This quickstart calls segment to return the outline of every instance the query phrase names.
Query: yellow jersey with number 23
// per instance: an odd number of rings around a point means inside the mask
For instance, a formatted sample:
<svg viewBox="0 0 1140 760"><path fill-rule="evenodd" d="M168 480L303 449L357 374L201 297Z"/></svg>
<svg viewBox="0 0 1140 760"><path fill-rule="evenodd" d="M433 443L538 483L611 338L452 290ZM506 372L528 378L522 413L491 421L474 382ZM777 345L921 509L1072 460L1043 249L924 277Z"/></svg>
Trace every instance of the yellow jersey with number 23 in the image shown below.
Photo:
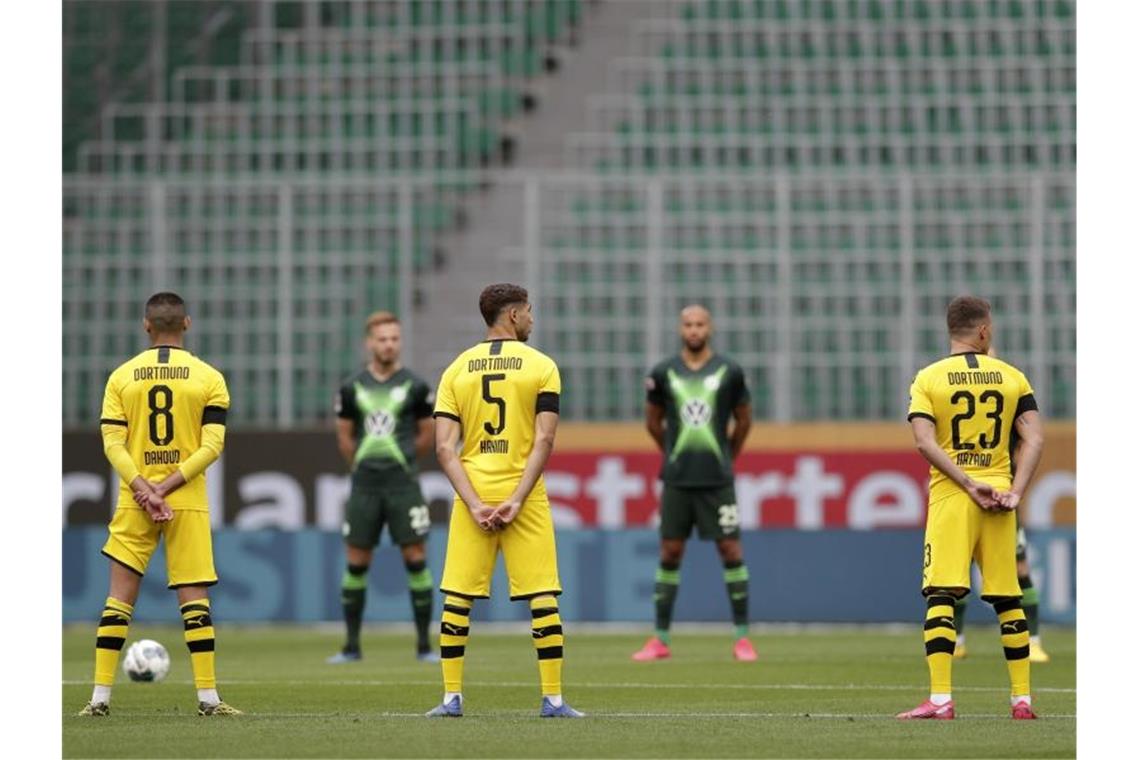
<svg viewBox="0 0 1140 760"><path fill-rule="evenodd" d="M929 365L917 373L910 390L908 421L920 416L935 424L937 442L955 464L973 479L1006 490L1011 486L1010 440L1014 422L1021 413L1038 409L1031 386L1022 372L1008 363L983 354L967 352L951 355ZM962 490L933 466L930 473L930 503Z"/></svg>

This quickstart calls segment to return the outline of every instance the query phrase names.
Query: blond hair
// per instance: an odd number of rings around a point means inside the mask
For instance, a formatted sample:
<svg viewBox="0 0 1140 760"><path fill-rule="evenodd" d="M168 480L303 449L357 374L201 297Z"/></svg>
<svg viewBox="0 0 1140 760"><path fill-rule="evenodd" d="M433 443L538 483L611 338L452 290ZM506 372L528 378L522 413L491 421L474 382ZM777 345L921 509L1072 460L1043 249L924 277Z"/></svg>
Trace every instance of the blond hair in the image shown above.
<svg viewBox="0 0 1140 760"><path fill-rule="evenodd" d="M384 310L380 310L372 313L366 320L364 334L368 335L374 327L381 325L394 323L399 325L399 319L391 312Z"/></svg>

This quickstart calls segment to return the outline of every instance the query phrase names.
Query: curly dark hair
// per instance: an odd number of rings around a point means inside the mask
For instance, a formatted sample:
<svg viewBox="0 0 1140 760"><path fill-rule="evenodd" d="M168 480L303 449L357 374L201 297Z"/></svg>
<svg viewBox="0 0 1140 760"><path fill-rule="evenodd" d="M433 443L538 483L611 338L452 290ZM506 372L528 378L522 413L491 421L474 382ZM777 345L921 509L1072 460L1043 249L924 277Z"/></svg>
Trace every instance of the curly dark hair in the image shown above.
<svg viewBox="0 0 1140 760"><path fill-rule="evenodd" d="M488 327L495 323L505 308L515 304L524 304L528 302L528 290L518 285L507 283L498 283L485 287L479 296L479 309Z"/></svg>
<svg viewBox="0 0 1140 760"><path fill-rule="evenodd" d="M984 299L972 296L958 296L952 300L947 309L947 328L951 335L957 335L970 330L976 327L990 317L991 309L990 304Z"/></svg>

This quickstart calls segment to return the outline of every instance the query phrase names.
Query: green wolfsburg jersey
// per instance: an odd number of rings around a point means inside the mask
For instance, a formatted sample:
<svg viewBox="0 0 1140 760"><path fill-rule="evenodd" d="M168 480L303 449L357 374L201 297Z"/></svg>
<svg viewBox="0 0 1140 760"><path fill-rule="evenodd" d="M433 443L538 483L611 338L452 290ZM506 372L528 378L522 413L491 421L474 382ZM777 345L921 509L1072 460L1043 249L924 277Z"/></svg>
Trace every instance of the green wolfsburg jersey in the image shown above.
<svg viewBox="0 0 1140 760"><path fill-rule="evenodd" d="M727 435L728 422L735 407L751 402L742 367L730 360L715 354L698 370L690 370L678 355L657 364L646 379L647 401L665 408L665 453L661 477L666 484L677 487L704 488L733 484L732 455Z"/></svg>
<svg viewBox="0 0 1140 760"><path fill-rule="evenodd" d="M380 381L366 368L350 378L341 388L336 398L336 413L339 418L353 420L354 434L358 442L353 468L353 482L361 485L382 484L387 477L395 473L416 474L415 438L418 420L432 416L434 401L430 388L423 380L407 369L401 368L385 381Z"/></svg>

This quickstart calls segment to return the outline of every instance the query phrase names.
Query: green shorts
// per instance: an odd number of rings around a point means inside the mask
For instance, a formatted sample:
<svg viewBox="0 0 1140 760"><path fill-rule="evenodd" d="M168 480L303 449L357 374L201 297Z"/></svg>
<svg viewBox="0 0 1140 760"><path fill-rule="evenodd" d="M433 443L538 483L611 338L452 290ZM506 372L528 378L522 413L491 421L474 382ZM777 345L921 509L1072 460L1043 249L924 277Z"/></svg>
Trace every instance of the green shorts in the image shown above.
<svg viewBox="0 0 1140 760"><path fill-rule="evenodd" d="M660 517L660 534L663 539L688 539L695 523L700 538L704 540L715 540L727 538L738 538L740 534L738 510L733 485L701 489L688 489L673 487L667 484L663 488Z"/></svg>
<svg viewBox="0 0 1140 760"><path fill-rule="evenodd" d="M384 525L387 524L393 544L401 546L423 543L426 539L431 523L428 508L417 481L411 478L393 479L385 486L363 486L353 485L347 505L343 533L347 544L362 549L370 549L378 544Z"/></svg>

